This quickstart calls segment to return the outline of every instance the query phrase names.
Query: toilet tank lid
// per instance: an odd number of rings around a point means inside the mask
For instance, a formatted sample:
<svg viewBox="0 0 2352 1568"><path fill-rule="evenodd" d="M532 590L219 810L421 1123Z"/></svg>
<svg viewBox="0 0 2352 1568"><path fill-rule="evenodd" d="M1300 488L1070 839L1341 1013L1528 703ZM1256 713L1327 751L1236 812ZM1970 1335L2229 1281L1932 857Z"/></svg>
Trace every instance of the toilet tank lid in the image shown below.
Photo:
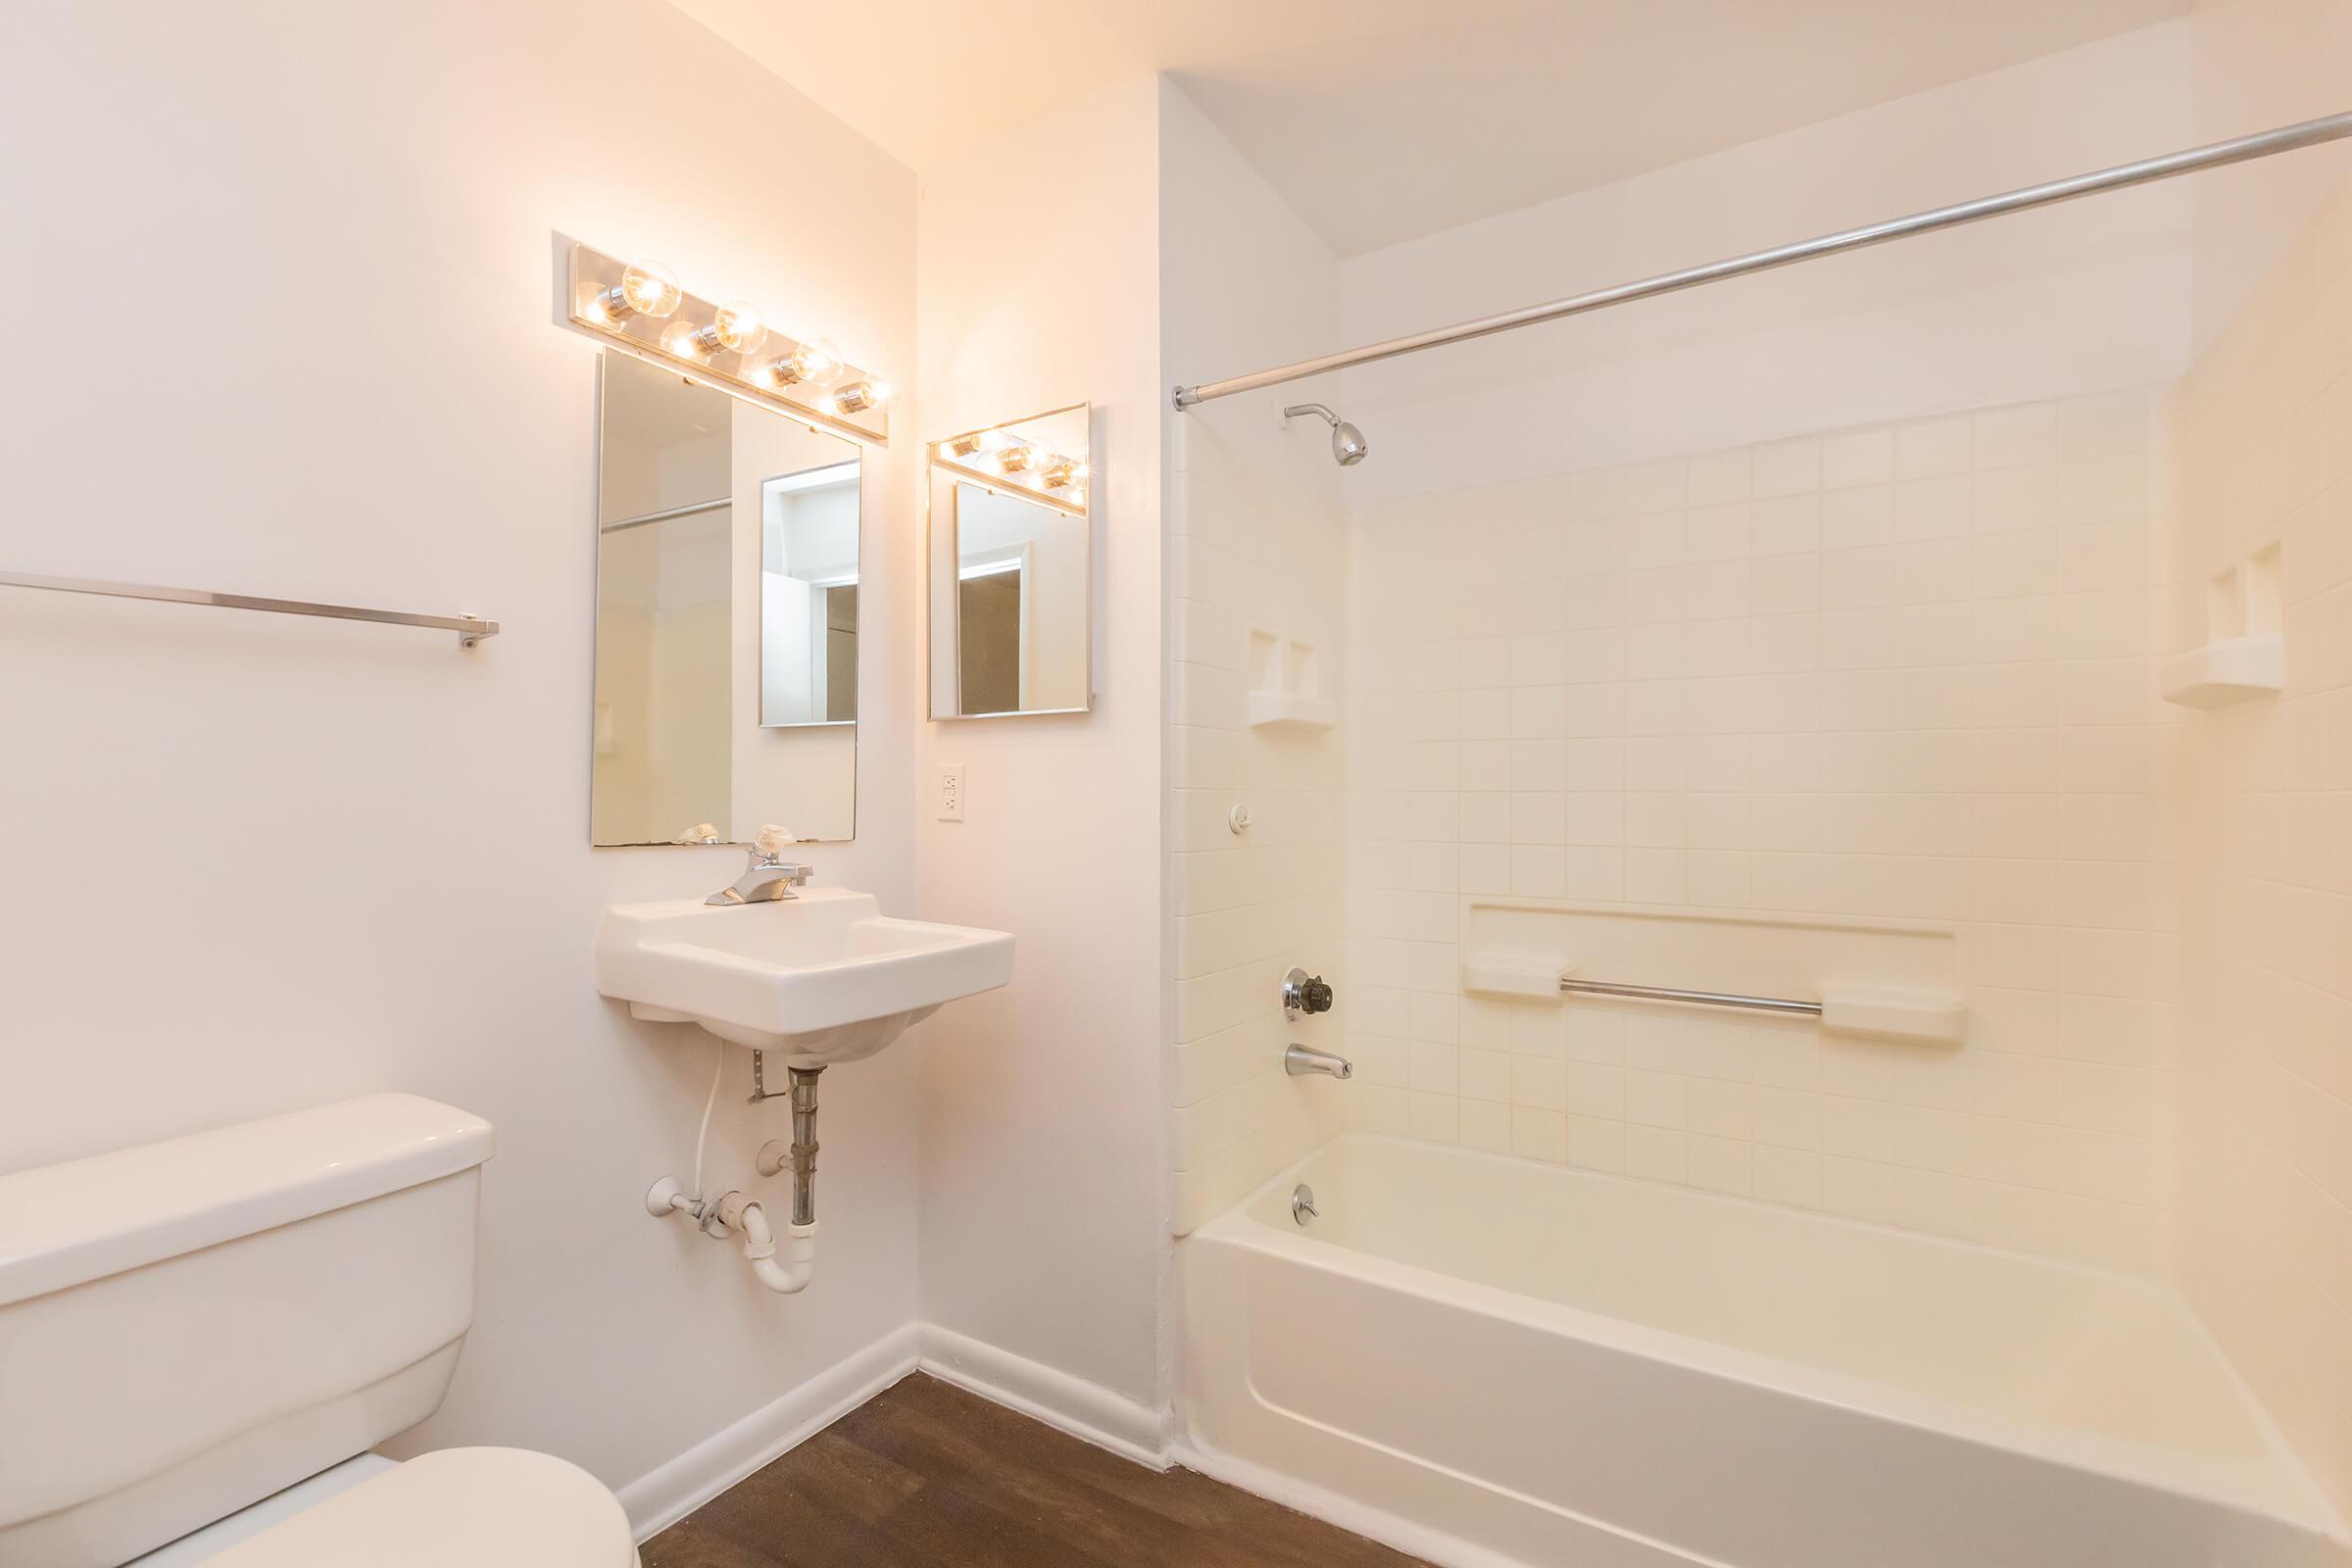
<svg viewBox="0 0 2352 1568"><path fill-rule="evenodd" d="M386 1195L477 1166L493 1154L492 1126L471 1113L414 1095L384 1093L0 1177L0 1307Z"/></svg>

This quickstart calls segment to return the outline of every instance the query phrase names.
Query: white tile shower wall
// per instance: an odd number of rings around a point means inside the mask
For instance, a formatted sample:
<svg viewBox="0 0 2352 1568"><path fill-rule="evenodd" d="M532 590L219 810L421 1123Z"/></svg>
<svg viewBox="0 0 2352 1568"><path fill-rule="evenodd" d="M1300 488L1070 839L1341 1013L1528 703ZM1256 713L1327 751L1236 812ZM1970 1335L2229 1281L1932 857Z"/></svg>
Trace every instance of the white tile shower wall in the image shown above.
<svg viewBox="0 0 2352 1568"><path fill-rule="evenodd" d="M1326 973L1337 969L1342 938L1341 747L1335 731L1280 732L1249 728L1247 709L1251 632L1305 641L1315 647L1325 681L1335 684L1345 611L1346 512L1334 493L1312 491L1250 457L1204 418L1179 424L1171 490L1170 769L1175 806L1171 845L1175 990L1174 1161L1178 1183L1175 1228L1182 1235L1345 1125L1345 1101L1334 1079L1289 1077L1282 1065L1287 1042L1337 1040L1339 1013L1288 1025L1278 1004L1281 978L1294 963ZM1250 825L1237 834L1227 819L1236 803L1248 807Z"/></svg>
<svg viewBox="0 0 2352 1568"><path fill-rule="evenodd" d="M2174 530L2175 646L2199 638L2196 602L2206 573L2274 541L2280 545L2287 687L2281 697L2190 718L2180 730L2187 901L2182 1046L2181 1275L2192 1298L2340 1505L2352 1507L2352 180L2333 193L2180 388L2175 408L2178 517Z"/></svg>
<svg viewBox="0 0 2352 1568"><path fill-rule="evenodd" d="M2136 390L1976 412L1376 505L1358 517L1347 694L1347 965L1356 1125L1668 1181L2141 1270L2168 1266L2173 1169L2168 1040L2179 903L2161 757L2169 720L2152 693L2151 394ZM1844 1041L1803 1026L1647 1008L1494 1003L1460 996L1455 944L1462 899L1486 893L1589 903L1912 918L1960 930L1971 974L1972 1034L1957 1052Z"/></svg>
<svg viewBox="0 0 2352 1568"><path fill-rule="evenodd" d="M1339 957L1339 748L1332 731L1277 734L1248 729L1245 704L1252 633L1314 645L1323 692L1335 692L1345 602L1346 533L1339 473L1319 423L1284 424L1275 412L1287 404L1338 396L1325 377L1257 398L1232 398L1166 418L1168 581L1164 817L1168 1046L1162 1061L1172 1228L1179 1236L1335 1132L1345 1118L1339 1084L1281 1073L1287 1039L1337 1040L1336 1015L1309 1020L1297 1036L1286 1035L1277 1002L1280 976L1294 962L1327 969ZM1162 77L1160 139L1162 384L1213 379L1234 365L1298 359L1341 346L1339 267L1329 248L1180 87ZM1254 814L1245 834L1229 832L1226 814L1239 803Z"/></svg>

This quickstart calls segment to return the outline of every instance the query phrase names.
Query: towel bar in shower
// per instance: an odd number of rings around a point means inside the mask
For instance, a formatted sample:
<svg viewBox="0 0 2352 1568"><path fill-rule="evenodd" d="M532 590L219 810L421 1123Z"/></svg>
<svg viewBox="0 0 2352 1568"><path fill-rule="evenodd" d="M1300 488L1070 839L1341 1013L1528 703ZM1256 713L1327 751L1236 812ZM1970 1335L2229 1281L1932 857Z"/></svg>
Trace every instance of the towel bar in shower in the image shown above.
<svg viewBox="0 0 2352 1568"><path fill-rule="evenodd" d="M0 572L0 586L6 586L384 623L458 632L461 646L467 649L501 632L499 622L470 615L444 616L250 596L220 592L163 587L90 579Z"/></svg>
<svg viewBox="0 0 2352 1568"><path fill-rule="evenodd" d="M1564 974L1556 980L1556 994L1590 996L1606 1000L1676 1004L1817 1019L1825 1030L1837 1034L1956 1045L1965 1040L1967 1011L1963 998L1955 992L1824 982L1818 1001L1587 980Z"/></svg>
<svg viewBox="0 0 2352 1568"><path fill-rule="evenodd" d="M1560 991L1630 1000L1653 1001L1819 1017L1825 1012L1823 1003L1748 995L1592 981L1564 977L1558 981Z"/></svg>

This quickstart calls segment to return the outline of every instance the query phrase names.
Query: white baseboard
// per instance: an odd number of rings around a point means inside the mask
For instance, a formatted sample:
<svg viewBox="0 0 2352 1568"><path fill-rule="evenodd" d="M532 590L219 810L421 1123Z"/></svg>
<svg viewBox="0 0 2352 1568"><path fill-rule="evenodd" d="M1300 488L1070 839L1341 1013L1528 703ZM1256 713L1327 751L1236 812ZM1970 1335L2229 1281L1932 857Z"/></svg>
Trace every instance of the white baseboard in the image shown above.
<svg viewBox="0 0 2352 1568"><path fill-rule="evenodd" d="M1347 1497L1316 1485L1180 1440L1171 1446L1171 1462L1444 1568L1529 1568L1521 1560Z"/></svg>
<svg viewBox="0 0 2352 1568"><path fill-rule="evenodd" d="M1159 1471L1170 1466L1168 1415L1118 1393L960 1334L927 1323L920 1328L920 1367L923 1371L1129 1459Z"/></svg>
<svg viewBox="0 0 2352 1568"><path fill-rule="evenodd" d="M910 1323L902 1326L810 1380L624 1487L617 1494L637 1539L644 1542L918 1369L1154 1470L1169 1467L1168 1423L1161 1413L1101 1386L937 1326Z"/></svg>
<svg viewBox="0 0 2352 1568"><path fill-rule="evenodd" d="M642 1542L681 1518L899 1381L914 1369L926 1336L918 1324L905 1324L804 1384L617 1491L636 1539Z"/></svg>

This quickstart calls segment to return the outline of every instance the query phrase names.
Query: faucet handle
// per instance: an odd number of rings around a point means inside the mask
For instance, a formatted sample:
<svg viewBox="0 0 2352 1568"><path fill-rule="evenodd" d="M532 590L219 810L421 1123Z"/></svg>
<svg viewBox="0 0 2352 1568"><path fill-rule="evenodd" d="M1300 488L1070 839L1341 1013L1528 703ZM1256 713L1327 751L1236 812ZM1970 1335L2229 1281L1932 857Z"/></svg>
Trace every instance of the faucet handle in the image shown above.
<svg viewBox="0 0 2352 1568"><path fill-rule="evenodd" d="M783 853L799 841L789 829L775 824L766 824L759 831L755 841L754 858L755 863L778 861Z"/></svg>
<svg viewBox="0 0 2352 1568"><path fill-rule="evenodd" d="M1332 1009L1334 997L1332 987L1320 976L1309 976L1303 968L1294 966L1286 975L1282 986L1281 997L1287 1018L1295 1022L1307 1015L1326 1012Z"/></svg>

